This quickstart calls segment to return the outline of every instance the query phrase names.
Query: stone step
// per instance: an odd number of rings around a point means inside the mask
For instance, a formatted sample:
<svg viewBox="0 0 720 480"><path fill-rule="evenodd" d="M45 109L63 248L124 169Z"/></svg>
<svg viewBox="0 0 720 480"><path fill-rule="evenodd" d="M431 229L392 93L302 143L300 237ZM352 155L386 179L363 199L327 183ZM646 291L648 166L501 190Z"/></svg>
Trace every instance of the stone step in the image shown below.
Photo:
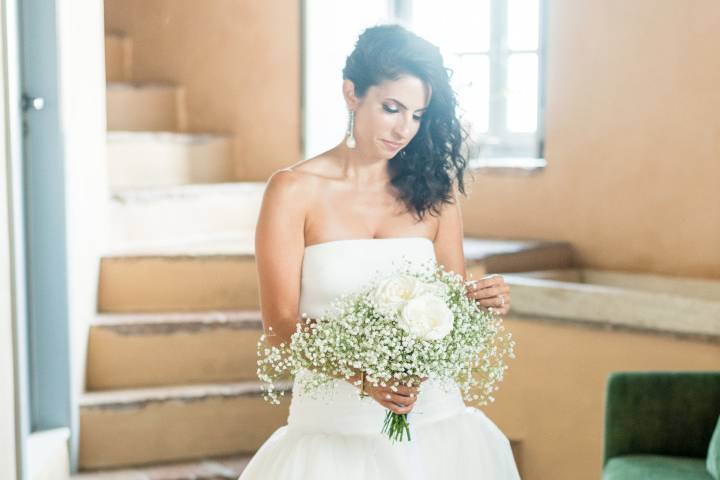
<svg viewBox="0 0 720 480"><path fill-rule="evenodd" d="M107 136L107 155L109 182L112 190L137 188L174 186L178 185L223 182L233 181L232 146L232 139L229 135L213 134L198 134L163 132L109 132Z"/></svg>
<svg viewBox="0 0 720 480"><path fill-rule="evenodd" d="M225 238L252 236L259 212L266 182L237 182L233 183L198 184L140 189L129 189L114 192L111 198L110 207L111 250L139 249L147 251L157 246L169 247L200 243Z"/></svg>
<svg viewBox="0 0 720 480"><path fill-rule="evenodd" d="M88 340L86 390L102 390L216 382L235 382L243 380L257 380L257 343L262 333L262 322L259 310L241 311L212 311L192 313L133 314L99 315L90 326Z"/></svg>
<svg viewBox="0 0 720 480"><path fill-rule="evenodd" d="M107 84L107 131L185 131L187 123L186 119L184 95L184 88L174 84L168 83L111 82Z"/></svg>
<svg viewBox="0 0 720 480"><path fill-rule="evenodd" d="M129 254L103 257L101 261L99 295L99 310L106 313L181 311L231 310L258 309L258 295L254 257L240 252L212 253L201 252L193 253L176 252L168 254Z"/></svg>
<svg viewBox="0 0 720 480"><path fill-rule="evenodd" d="M123 82L131 79L132 53L132 41L124 32L108 32L105 36L105 55L106 77L106 82Z"/></svg>
<svg viewBox="0 0 720 480"><path fill-rule="evenodd" d="M80 401L80 450L79 466L81 470L133 466L254 452L278 428L286 424L291 393L292 382L278 382L277 387L286 392L281 398L281 405L274 405L263 399L260 382L248 382L109 391L84 393Z"/></svg>
<svg viewBox="0 0 720 480"><path fill-rule="evenodd" d="M198 461L167 463L154 465L143 468L119 469L87 471L71 476L71 480L237 480L246 467L252 457L251 455L240 455L227 457L209 458Z"/></svg>
<svg viewBox="0 0 720 480"><path fill-rule="evenodd" d="M255 310L259 308L257 278L252 237L249 233L245 239L240 238L219 242L172 248L158 246L155 250L118 252L102 259L100 274L99 307L102 312L142 312L228 310ZM564 242L496 240L465 237L464 248L468 273L477 278L490 273L506 273L569 267L574 266L573 253L570 245Z"/></svg>

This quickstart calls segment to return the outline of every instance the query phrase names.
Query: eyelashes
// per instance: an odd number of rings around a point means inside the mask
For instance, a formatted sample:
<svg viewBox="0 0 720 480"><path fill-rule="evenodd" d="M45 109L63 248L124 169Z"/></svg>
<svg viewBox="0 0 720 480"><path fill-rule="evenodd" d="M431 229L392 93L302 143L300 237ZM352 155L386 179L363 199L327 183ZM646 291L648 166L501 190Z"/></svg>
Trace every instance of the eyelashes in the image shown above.
<svg viewBox="0 0 720 480"><path fill-rule="evenodd" d="M392 113L397 113L400 111L396 109L391 109L387 104L383 104L383 108L385 112ZM422 118L422 116L418 117L419 116L413 116L413 119L417 121L420 121Z"/></svg>

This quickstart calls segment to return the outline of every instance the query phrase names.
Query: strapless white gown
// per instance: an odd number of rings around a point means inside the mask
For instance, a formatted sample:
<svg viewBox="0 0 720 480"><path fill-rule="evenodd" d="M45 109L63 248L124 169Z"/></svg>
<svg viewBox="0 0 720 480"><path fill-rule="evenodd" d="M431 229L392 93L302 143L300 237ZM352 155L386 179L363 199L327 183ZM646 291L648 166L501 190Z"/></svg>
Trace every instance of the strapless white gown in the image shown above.
<svg viewBox="0 0 720 480"><path fill-rule="evenodd" d="M294 388L287 424L276 430L257 451L239 478L243 480L428 480L432 479L451 480L478 479L489 480L511 480L520 479L508 439L482 411L465 405L458 386L448 391L431 377L422 384L420 393L413 409L408 415L412 440L393 443L381 431L387 409L369 397L360 399L357 388L344 380L335 380L335 390L329 397L314 399ZM300 313L307 313L310 317L322 315L334 297L363 288L377 272L386 272L403 256L421 261L435 258L432 241L423 237L400 237L381 239L356 239L332 241L306 247L303 260L300 299ZM295 383L300 375L312 375L304 369L295 376Z"/></svg>

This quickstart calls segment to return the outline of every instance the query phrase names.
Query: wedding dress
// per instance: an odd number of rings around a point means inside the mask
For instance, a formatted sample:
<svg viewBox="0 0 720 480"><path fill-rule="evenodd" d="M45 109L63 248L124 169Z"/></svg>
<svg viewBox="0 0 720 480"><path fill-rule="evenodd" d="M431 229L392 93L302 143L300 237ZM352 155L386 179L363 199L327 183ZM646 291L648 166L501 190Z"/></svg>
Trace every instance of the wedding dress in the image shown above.
<svg viewBox="0 0 720 480"><path fill-rule="evenodd" d="M238 480L431 480L462 480L466 479L513 480L519 477L508 439L482 411L464 405L458 385L448 392L432 377L422 383L414 409L407 415L412 440L393 443L381 430L387 409L370 397L359 399L358 388L343 380L336 380L334 390L329 396L314 398L296 388L299 378L312 372L304 369L295 376L287 424L276 430L257 451ZM300 301L300 312L312 317L321 315L336 296L362 288L378 273L388 272L402 256L414 262L435 259L432 241L423 237L397 237L380 239L354 239L330 241L306 247L302 266Z"/></svg>

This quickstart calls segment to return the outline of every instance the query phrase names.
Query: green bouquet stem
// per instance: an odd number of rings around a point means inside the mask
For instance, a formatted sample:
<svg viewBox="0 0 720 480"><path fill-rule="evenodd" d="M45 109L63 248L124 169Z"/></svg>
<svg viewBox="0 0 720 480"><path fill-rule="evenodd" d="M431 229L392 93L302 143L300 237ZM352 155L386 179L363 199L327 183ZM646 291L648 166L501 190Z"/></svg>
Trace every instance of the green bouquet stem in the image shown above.
<svg viewBox="0 0 720 480"><path fill-rule="evenodd" d="M405 434L407 435L407 440L411 441L411 436L409 428L409 423L407 419L407 414L397 414L388 409L381 434L382 433L386 433L392 442L402 441Z"/></svg>

